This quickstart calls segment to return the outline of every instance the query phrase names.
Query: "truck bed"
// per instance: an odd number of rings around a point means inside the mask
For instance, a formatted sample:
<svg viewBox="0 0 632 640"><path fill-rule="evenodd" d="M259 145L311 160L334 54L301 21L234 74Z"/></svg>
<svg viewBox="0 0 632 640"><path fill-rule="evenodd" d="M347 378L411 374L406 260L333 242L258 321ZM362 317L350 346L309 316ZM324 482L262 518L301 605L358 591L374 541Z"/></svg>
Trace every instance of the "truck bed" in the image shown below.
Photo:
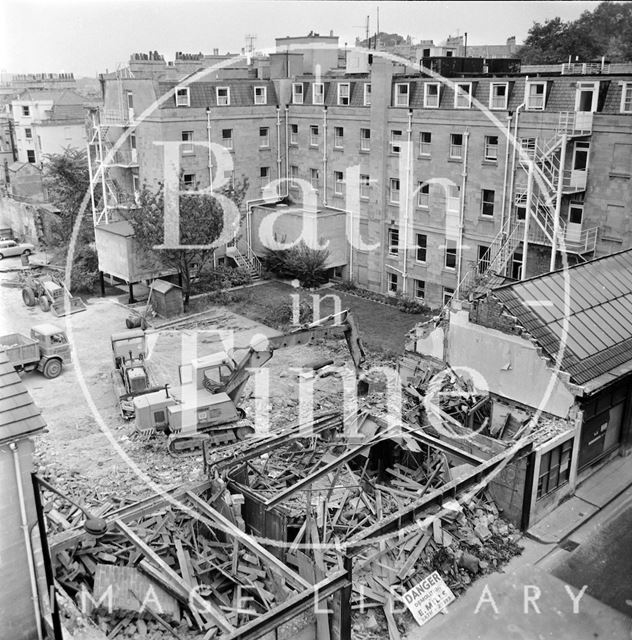
<svg viewBox="0 0 632 640"><path fill-rule="evenodd" d="M40 358L38 341L18 333L14 333L0 336L0 352L4 352L14 366L19 366L38 362Z"/></svg>

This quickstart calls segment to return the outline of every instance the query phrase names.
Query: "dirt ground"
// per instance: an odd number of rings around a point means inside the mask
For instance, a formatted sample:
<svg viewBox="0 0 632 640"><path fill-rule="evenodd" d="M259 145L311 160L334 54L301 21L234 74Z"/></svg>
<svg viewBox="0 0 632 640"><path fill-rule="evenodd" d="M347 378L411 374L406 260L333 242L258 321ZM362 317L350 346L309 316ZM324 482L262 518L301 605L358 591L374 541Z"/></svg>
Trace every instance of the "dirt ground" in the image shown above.
<svg viewBox="0 0 632 640"><path fill-rule="evenodd" d="M22 302L20 288L7 288L4 284L0 288L0 325L3 333L19 332L27 335L34 324L51 322L66 329L73 349L73 361L57 379L49 380L37 372L25 374L23 380L34 401L41 410L48 428L45 434L36 437L37 464L39 472L70 494L96 504L106 500L133 501L150 492L148 480L163 488L204 479L202 455L176 460L167 453L164 439L142 440L135 434L133 422L126 422L120 415L111 379L112 361L110 339L112 333L124 330L129 310L115 298L87 298L87 310L64 318L56 318L38 307L28 308ZM157 384L169 383L176 389L179 363L222 350L222 338L237 349L247 346L253 338L278 334L275 330L219 307L213 307L202 317L197 317L177 328L167 328L150 333L148 341L151 351L149 362ZM322 343L277 351L266 367L270 372L271 422L288 422L298 417L298 374L291 369L329 357L341 365L350 361L345 342L338 343ZM341 396L341 380L332 376L315 383L315 404L330 408L338 404ZM250 417L253 413L255 400L252 396L254 385L252 379L248 384L243 405ZM15 273L4 271L0 274L0 283L15 278ZM20 264L8 258L0 265L3 270Z"/></svg>

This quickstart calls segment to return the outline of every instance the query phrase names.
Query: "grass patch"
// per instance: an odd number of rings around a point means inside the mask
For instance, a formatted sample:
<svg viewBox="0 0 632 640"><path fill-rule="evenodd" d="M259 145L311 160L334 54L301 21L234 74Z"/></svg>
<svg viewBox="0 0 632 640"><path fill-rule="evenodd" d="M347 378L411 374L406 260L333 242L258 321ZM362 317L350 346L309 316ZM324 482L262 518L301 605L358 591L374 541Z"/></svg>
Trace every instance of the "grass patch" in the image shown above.
<svg viewBox="0 0 632 640"><path fill-rule="evenodd" d="M281 282L271 281L261 285L228 293L224 296L218 294L216 300L211 299L210 303L222 305L239 314L279 329L283 323L275 323L275 319L284 320L292 304L292 295L298 294L300 302L312 304L312 295L317 294L321 297L320 318L335 312L334 295L340 299L341 308L351 310L356 318L363 341L366 347L373 352L389 356L397 356L403 351L406 333L417 324L431 317L432 313L421 313L417 314L405 313L392 306L357 297L341 291L327 288L312 292L294 288Z"/></svg>

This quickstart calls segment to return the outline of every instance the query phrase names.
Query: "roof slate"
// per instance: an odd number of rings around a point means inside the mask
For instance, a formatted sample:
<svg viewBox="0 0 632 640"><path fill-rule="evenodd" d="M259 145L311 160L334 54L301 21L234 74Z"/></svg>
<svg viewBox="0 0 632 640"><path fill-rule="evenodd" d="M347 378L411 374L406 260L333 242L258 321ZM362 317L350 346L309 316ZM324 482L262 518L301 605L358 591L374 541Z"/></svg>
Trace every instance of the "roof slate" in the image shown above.
<svg viewBox="0 0 632 640"><path fill-rule="evenodd" d="M556 359L561 346L565 342L560 364L561 370L569 373L573 382L582 385L632 359L632 248L579 265L494 289L492 295L496 297L543 349L549 358ZM568 278L568 305L565 304L565 287Z"/></svg>
<svg viewBox="0 0 632 640"><path fill-rule="evenodd" d="M5 353L0 353L0 443L2 443L40 431L46 426L40 411L33 402L22 381Z"/></svg>

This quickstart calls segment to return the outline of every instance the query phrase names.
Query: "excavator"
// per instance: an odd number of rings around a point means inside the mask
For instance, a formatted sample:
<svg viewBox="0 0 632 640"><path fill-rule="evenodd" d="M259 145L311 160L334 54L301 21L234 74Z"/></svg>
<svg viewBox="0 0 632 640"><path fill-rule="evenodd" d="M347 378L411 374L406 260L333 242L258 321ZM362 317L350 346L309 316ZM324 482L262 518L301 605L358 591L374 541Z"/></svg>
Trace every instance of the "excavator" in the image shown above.
<svg viewBox="0 0 632 640"><path fill-rule="evenodd" d="M133 398L137 431L146 436L162 432L169 436L168 448L171 455L182 455L202 448L203 443L210 440L214 444L222 444L244 439L254 432L243 411L239 405L253 368L261 367L272 358L276 350L306 344L315 338L343 335L347 343L355 369L358 396L366 395L369 387L361 367L365 361L365 354L354 317L346 310L280 336L264 338L257 344L249 347L244 355L238 359L229 353L221 352L196 360L179 368L182 398L176 398L169 390L168 386L156 392L144 394Z"/></svg>

